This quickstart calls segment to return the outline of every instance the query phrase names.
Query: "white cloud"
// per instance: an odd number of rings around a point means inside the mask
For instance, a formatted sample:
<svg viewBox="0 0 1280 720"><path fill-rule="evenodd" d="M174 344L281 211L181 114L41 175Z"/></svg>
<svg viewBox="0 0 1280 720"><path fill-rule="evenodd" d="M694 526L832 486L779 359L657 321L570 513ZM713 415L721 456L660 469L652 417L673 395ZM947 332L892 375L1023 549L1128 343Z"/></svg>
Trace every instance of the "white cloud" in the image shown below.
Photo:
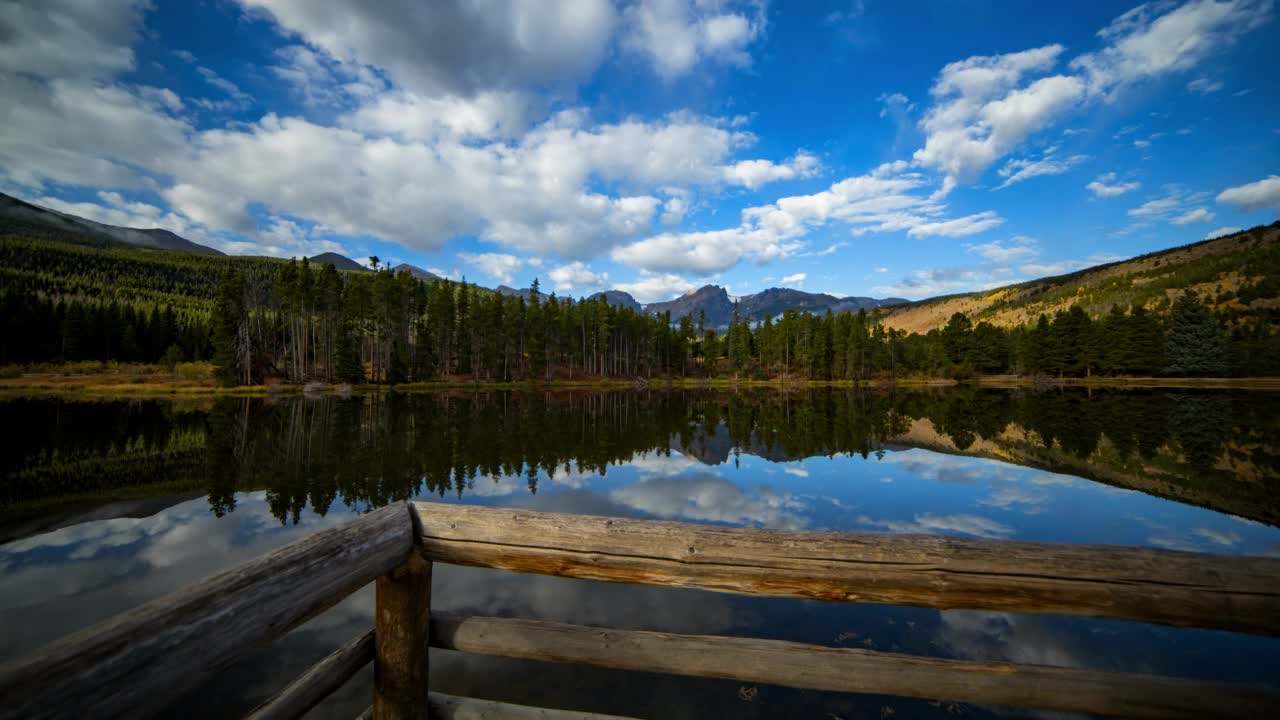
<svg viewBox="0 0 1280 720"><path fill-rule="evenodd" d="M1147 3L1125 13L1099 32L1098 36L1109 43L1103 50L1083 55L1072 61L1071 68L1081 72L1088 80L1089 93L1112 94L1116 88L1164 74L1190 69L1218 48L1230 43L1241 34L1258 27L1269 19L1272 0L1193 0L1167 12L1167 3Z"/></svg>
<svg viewBox="0 0 1280 720"><path fill-rule="evenodd" d="M1033 134L1058 120L1090 97L1112 99L1121 88L1139 80L1188 69L1237 36L1262 24L1270 16L1271 0L1193 0L1171 11L1167 3L1147 3L1121 16L1097 34L1107 45L1103 49L1076 57L1069 64L1070 74L1048 75L1056 66L1064 47L1053 45L1000 55L972 57L945 65L930 92L935 102L919 123L926 136L925 145L914 153L915 161L947 175L947 187L970 181ZM1010 168L1010 178L1018 170Z"/></svg>
<svg viewBox="0 0 1280 720"><path fill-rule="evenodd" d="M1197 206L1207 200L1207 194L1198 192L1194 193L1175 185L1166 187L1166 194L1162 197L1150 200L1137 207L1129 209L1127 214L1142 221L1160 220L1177 224L1213 220L1213 214L1202 208L1189 206Z"/></svg>
<svg viewBox="0 0 1280 720"><path fill-rule="evenodd" d="M342 124L369 134L391 136L404 141L424 140L430 141L442 138L491 139L516 137L528 127L534 101L527 93L516 91L485 91L470 96L446 95L426 97L406 92L381 95L341 119Z"/></svg>
<svg viewBox="0 0 1280 720"><path fill-rule="evenodd" d="M584 262L576 261L571 263L554 268L548 274L556 291L563 292L569 292L601 289L608 283L608 274L592 271Z"/></svg>
<svg viewBox="0 0 1280 720"><path fill-rule="evenodd" d="M522 259L510 254L489 252L477 254L462 252L457 255L462 262L477 268L486 275L505 284L511 284L514 280L514 274L520 270L525 264Z"/></svg>
<svg viewBox="0 0 1280 720"><path fill-rule="evenodd" d="M1205 235L1205 239L1212 239L1229 235L1240 232L1242 228L1231 226L1226 226L1214 230Z"/></svg>
<svg viewBox="0 0 1280 720"><path fill-rule="evenodd" d="M653 235L613 250L613 259L653 272L690 272L704 275L724 271L744 260L765 263L795 255L804 247L803 237L812 229L834 221L848 224L854 234L903 231L913 237L943 236L958 237L978 233L999 225L1004 220L992 210L952 219L942 219L945 208L934 196L918 194L927 183L920 174L907 172L908 163L901 161L883 165L865 175L846 178L815 194L780 198L772 204L743 209L741 225L732 228Z"/></svg>
<svg viewBox="0 0 1280 720"><path fill-rule="evenodd" d="M767 487L761 487L748 491L721 477L710 475L673 477L650 477L610 492L609 499L660 518L695 520L788 529L802 529L808 524L802 512L808 506L793 494L777 492Z"/></svg>
<svg viewBox="0 0 1280 720"><path fill-rule="evenodd" d="M1170 220L1173 224L1182 225L1198 222L1208 222L1213 220L1215 216L1214 212L1209 211L1204 208L1194 208Z"/></svg>
<svg viewBox="0 0 1280 720"><path fill-rule="evenodd" d="M1039 254L1038 241L1033 238L1022 236L1016 236L1007 242L996 241L975 245L967 245L966 250L982 257L988 262L998 265L1005 265L1034 257Z"/></svg>
<svg viewBox="0 0 1280 720"><path fill-rule="evenodd" d="M789 285L802 286L807 277L807 273L796 273L784 277L780 280L782 285Z"/></svg>
<svg viewBox="0 0 1280 720"><path fill-rule="evenodd" d="M1219 80L1212 80L1204 76L1202 76L1190 81L1187 85L1187 90L1201 94L1210 94L1219 91L1224 87L1224 83Z"/></svg>
<svg viewBox="0 0 1280 720"><path fill-rule="evenodd" d="M1232 205L1242 210L1249 211L1255 211L1269 209L1280 209L1280 175L1273 175L1252 183L1225 189L1216 198L1217 202Z"/></svg>
<svg viewBox="0 0 1280 720"><path fill-rule="evenodd" d="M994 211L986 211L950 220L920 223L908 228L907 235L914 237L938 236L949 237L961 237L979 233L1002 224L1005 220Z"/></svg>
<svg viewBox="0 0 1280 720"><path fill-rule="evenodd" d="M1005 275L998 275L990 271L948 267L912 271L893 284L876 286L871 290L878 295L917 299L960 292L984 290L1018 281Z"/></svg>
<svg viewBox="0 0 1280 720"><path fill-rule="evenodd" d="M1061 275L1085 268L1125 260L1123 256L1096 254L1086 258L1078 259L1072 259L1043 263L1026 263L1019 268L1021 272L1029 276L1040 277Z"/></svg>
<svg viewBox="0 0 1280 720"><path fill-rule="evenodd" d="M239 0L253 14L268 17L289 33L296 33L312 45L344 63L382 68L399 85L410 91L427 95L561 83L590 74L601 62L618 18L609 0L582 0L571 3L527 3L511 0L481 5L463 0L438 0L424 4L374 3L346 0L317 3L306 0Z"/></svg>
<svg viewBox="0 0 1280 720"><path fill-rule="evenodd" d="M0 16L0 72L32 75L44 78L67 78L88 79L103 78L134 69L136 61L131 45L142 24L143 14L151 4L145 0L43 0L39 2L6 2Z"/></svg>
<svg viewBox="0 0 1280 720"><path fill-rule="evenodd" d="M809 153L800 152L784 164L776 164L768 160L759 159L745 160L724 168L724 175L726 182L754 189L772 181L811 177L816 175L819 169L819 160Z"/></svg>
<svg viewBox="0 0 1280 720"><path fill-rule="evenodd" d="M914 153L914 159L923 165L937 169L956 181L968 181L1073 105L1084 94L1084 85L1078 78L1060 75L1041 78L1019 88L1026 75L1047 71L1055 65L1063 49L1059 44L996 56L977 56L945 65L931 91L936 103L919 123L927 135L925 146Z"/></svg>
<svg viewBox="0 0 1280 720"><path fill-rule="evenodd" d="M1112 172L1100 176L1086 186L1097 198L1116 196L1139 189L1141 185L1137 181L1123 182L1118 181L1116 173Z"/></svg>
<svg viewBox="0 0 1280 720"><path fill-rule="evenodd" d="M896 116L903 115L915 109L915 104L910 102L909 98L901 93L891 93L889 94L883 94L877 98L883 104L879 116L883 118L891 115Z"/></svg>
<svg viewBox="0 0 1280 720"><path fill-rule="evenodd" d="M670 274L643 273L638 281L627 283L616 283L614 288L630 294L643 304L664 301L683 294L697 288L696 284L678 275Z"/></svg>
<svg viewBox="0 0 1280 720"><path fill-rule="evenodd" d="M749 66L751 61L746 48L763 33L765 23L762 6L748 18L747 10L722 12L719 3L692 2L688 0L637 0L624 11L622 42L624 47L647 58L661 78L671 80L688 72L700 61L707 60L743 67Z"/></svg>
<svg viewBox="0 0 1280 720"><path fill-rule="evenodd" d="M939 515L931 513L915 514L913 521L893 520L880 520L864 516L857 517L857 523L867 526L883 528L894 533L922 534L953 533L988 538L1003 538L1014 534L1014 528L1005 525L989 518L967 514Z"/></svg>
<svg viewBox="0 0 1280 720"><path fill-rule="evenodd" d="M1072 168L1088 159L1086 155L1077 155L1060 158L1056 156L1056 146L1045 150L1039 159L1024 158L1009 160L998 172L999 176L1005 178L1004 182L997 186L997 190L1034 177L1045 175L1057 175L1066 173Z"/></svg>

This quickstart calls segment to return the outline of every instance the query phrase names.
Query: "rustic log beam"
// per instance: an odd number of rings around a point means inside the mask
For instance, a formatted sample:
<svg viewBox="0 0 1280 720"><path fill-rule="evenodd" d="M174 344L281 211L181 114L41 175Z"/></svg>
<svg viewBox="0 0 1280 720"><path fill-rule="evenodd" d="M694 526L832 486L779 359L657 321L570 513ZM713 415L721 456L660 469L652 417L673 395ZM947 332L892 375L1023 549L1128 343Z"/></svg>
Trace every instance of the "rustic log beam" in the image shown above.
<svg viewBox="0 0 1280 720"><path fill-rule="evenodd" d="M438 614L432 617L431 640L433 647L479 654L585 665L630 671L666 673L828 691L867 693L1094 714L1130 718L1249 718L1269 716L1280 703L1280 691L1237 684L1202 682L1142 674L1105 672L1059 667L962 661L859 649L833 648L785 641L606 629L541 621L490 617L462 617Z"/></svg>
<svg viewBox="0 0 1280 720"><path fill-rule="evenodd" d="M575 711L535 707L431 692L428 701L432 718L438 720L631 720L621 716Z"/></svg>
<svg viewBox="0 0 1280 720"><path fill-rule="evenodd" d="M244 655L324 611L354 591L401 563L413 547L413 529L405 506L398 505L373 512L334 528L320 531L214 577L148 603L51 644L22 660L0 667L0 719L78 717L91 708L94 718L143 717L157 714L177 698Z"/></svg>
<svg viewBox="0 0 1280 720"><path fill-rule="evenodd" d="M940 608L965 608L1110 617L1178 626L1206 627L1268 635L1280 635L1280 559L1199 554L1141 548L1000 541L936 536L773 531L418 502L414 504L420 550L433 561L587 579L675 586L726 592Z"/></svg>
<svg viewBox="0 0 1280 720"><path fill-rule="evenodd" d="M634 720L620 716L533 707L434 692L429 692L428 703L431 716L437 720ZM373 708L369 707L355 720L373 720Z"/></svg>
<svg viewBox="0 0 1280 720"><path fill-rule="evenodd" d="M431 563L412 552L404 563L376 579L376 636L373 720L424 720L429 716L427 700Z"/></svg>
<svg viewBox="0 0 1280 720"><path fill-rule="evenodd" d="M372 629L323 659L249 714L245 720L294 720L301 717L344 684L362 668L373 660L375 647L375 632Z"/></svg>

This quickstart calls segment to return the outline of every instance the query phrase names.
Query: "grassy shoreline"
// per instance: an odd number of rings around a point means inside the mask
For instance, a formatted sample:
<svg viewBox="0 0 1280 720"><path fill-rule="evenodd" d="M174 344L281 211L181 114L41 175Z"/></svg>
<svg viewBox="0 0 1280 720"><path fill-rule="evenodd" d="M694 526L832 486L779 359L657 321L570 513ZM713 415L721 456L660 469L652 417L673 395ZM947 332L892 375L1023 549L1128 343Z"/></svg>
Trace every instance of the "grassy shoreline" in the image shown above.
<svg viewBox="0 0 1280 720"><path fill-rule="evenodd" d="M585 390L711 388L766 388L789 389L817 387L912 388L957 386L962 383L952 379L916 377L869 381L787 379L683 378L600 378L497 382L464 378L389 386L310 383L306 385L276 383L250 386L222 387L215 385L211 367L204 366L179 372L157 366L109 364L80 364L73 366L43 366L33 369L9 367L0 371L0 396L44 395L138 397L257 396L332 394L374 394L382 392L423 392L471 390ZM1086 378L1052 378L1004 375L980 376L969 384L986 387L1206 388L1280 390L1280 377L1229 378L1096 377Z"/></svg>

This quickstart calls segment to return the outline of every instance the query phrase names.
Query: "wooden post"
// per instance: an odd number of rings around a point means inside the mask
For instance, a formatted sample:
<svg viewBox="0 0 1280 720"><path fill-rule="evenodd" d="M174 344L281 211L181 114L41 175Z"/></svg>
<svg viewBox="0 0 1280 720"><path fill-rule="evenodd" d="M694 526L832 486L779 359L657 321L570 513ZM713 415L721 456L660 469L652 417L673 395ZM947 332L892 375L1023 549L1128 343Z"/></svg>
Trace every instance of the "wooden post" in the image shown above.
<svg viewBox="0 0 1280 720"><path fill-rule="evenodd" d="M417 552L411 552L400 566L376 579L376 625L375 684L373 710L373 720L426 720L428 712L427 699L431 564Z"/></svg>

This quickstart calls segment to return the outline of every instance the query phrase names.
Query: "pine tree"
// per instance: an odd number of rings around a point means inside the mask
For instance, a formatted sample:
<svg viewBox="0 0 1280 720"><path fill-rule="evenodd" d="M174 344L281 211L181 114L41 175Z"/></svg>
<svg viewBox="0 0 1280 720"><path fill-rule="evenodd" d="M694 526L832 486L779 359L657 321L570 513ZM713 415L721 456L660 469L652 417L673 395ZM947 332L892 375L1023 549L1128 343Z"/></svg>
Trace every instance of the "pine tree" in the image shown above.
<svg viewBox="0 0 1280 720"><path fill-rule="evenodd" d="M1212 314L1199 300L1193 291L1186 291L1179 297L1172 310L1165 344L1168 373L1176 375L1200 375L1211 376L1223 374L1227 369L1226 356L1222 335Z"/></svg>

